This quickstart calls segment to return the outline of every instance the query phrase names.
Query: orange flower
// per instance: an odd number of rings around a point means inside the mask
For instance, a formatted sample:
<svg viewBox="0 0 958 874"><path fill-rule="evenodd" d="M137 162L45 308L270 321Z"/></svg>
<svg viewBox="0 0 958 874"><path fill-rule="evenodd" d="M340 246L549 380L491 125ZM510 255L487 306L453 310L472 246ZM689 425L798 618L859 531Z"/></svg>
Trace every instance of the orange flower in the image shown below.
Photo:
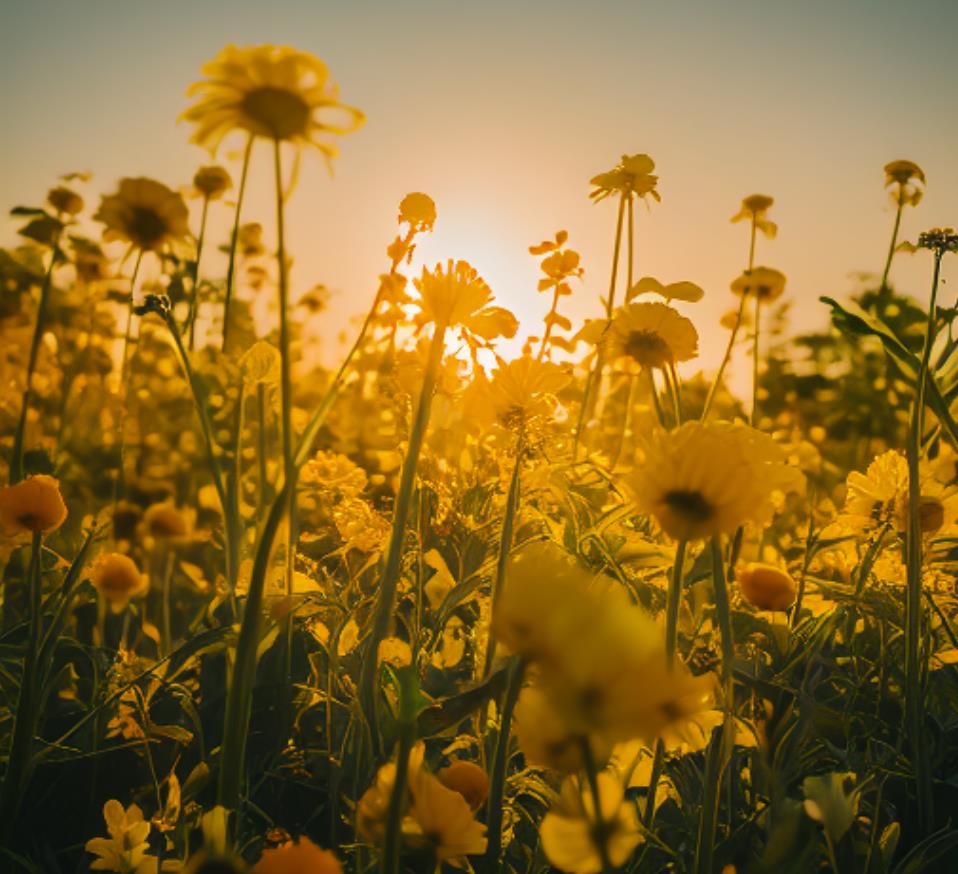
<svg viewBox="0 0 958 874"><path fill-rule="evenodd" d="M342 866L334 854L317 846L308 837L302 836L294 842L289 842L277 848L265 850L252 870L253 874L342 874Z"/></svg>
<svg viewBox="0 0 958 874"><path fill-rule="evenodd" d="M15 536L23 534L47 533L57 529L65 520L68 512L59 489L59 482L49 475L36 475L27 478L14 485L6 486L0 489L0 531L7 536Z"/></svg>
<svg viewBox="0 0 958 874"><path fill-rule="evenodd" d="M133 560L127 556L119 553L110 553L101 556L94 566L91 575L91 583L109 604L115 613L123 609L132 597L145 591L148 585L146 577L140 573L139 569Z"/></svg>
<svg viewBox="0 0 958 874"><path fill-rule="evenodd" d="M750 563L738 570L736 576L743 598L748 602L760 610L777 611L785 611L795 603L797 592L797 585L790 575L778 567L761 563Z"/></svg>
<svg viewBox="0 0 958 874"><path fill-rule="evenodd" d="M447 767L439 771L437 775L441 783L448 788L460 794L467 802L472 810L477 810L484 802L488 794L490 781L488 776L484 770L474 763L459 759L454 761Z"/></svg>

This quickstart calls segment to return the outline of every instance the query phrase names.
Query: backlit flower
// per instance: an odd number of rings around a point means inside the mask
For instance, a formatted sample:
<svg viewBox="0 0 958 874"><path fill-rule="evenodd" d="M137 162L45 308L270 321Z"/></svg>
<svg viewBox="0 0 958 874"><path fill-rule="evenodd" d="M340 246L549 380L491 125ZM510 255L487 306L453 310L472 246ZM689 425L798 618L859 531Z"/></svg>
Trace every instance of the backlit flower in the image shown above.
<svg viewBox="0 0 958 874"><path fill-rule="evenodd" d="M627 482L641 512L653 515L667 534L677 540L700 540L719 534L731 534L748 522L765 525L774 514L776 494L804 490L804 477L798 469L786 463L786 452L767 434L741 424L689 422L670 432L656 430L643 444L643 456Z"/></svg>
<svg viewBox="0 0 958 874"><path fill-rule="evenodd" d="M119 553L109 553L101 556L95 563L91 572L91 583L109 605L114 612L118 612L124 608L131 598L144 592L148 586L148 581L131 558Z"/></svg>
<svg viewBox="0 0 958 874"><path fill-rule="evenodd" d="M82 197L78 194L65 186L57 186L49 191L47 197L47 201L57 213L65 213L69 215L75 215L82 211L84 204Z"/></svg>
<svg viewBox="0 0 958 874"><path fill-rule="evenodd" d="M551 416L557 405L555 394L569 383L570 377L567 371L557 365L525 355L509 362L501 361L490 379L481 374L467 389L467 409L471 417L483 422L496 422L505 427L520 431Z"/></svg>
<svg viewBox="0 0 958 874"><path fill-rule="evenodd" d="M325 64L315 56L288 47L267 45L240 47L229 45L202 68L206 78L190 86L188 94L199 98L180 117L196 125L191 141L215 151L225 134L239 128L254 136L315 146L330 158L337 154L330 135L342 135L357 130L365 120L362 111L339 102L338 91Z"/></svg>
<svg viewBox="0 0 958 874"><path fill-rule="evenodd" d="M493 299L492 291L474 268L465 261L453 262L450 258L445 267L438 263L433 271L423 268L421 276L414 282L419 292L421 311L417 322L434 322L452 327L460 326L488 341L500 336L513 337L518 327L517 321L510 311L489 305Z"/></svg>
<svg viewBox="0 0 958 874"><path fill-rule="evenodd" d="M193 178L193 186L200 195L209 200L216 200L232 187L232 180L226 169L218 165L207 165L199 168Z"/></svg>
<svg viewBox="0 0 958 874"><path fill-rule="evenodd" d="M664 368L696 357L698 346L698 334L692 322L664 303L631 303L622 308L612 320L603 340L607 346L610 361L615 368L634 373L650 368Z"/></svg>
<svg viewBox="0 0 958 874"><path fill-rule="evenodd" d="M437 215L435 203L429 195L417 191L406 195L400 203L399 212L399 221L407 223L413 228L422 231L431 230L436 220Z"/></svg>
<svg viewBox="0 0 958 874"><path fill-rule="evenodd" d="M184 240L189 233L187 208L180 194L157 181L142 177L121 179L117 193L102 197L100 207L94 218L105 225L103 236L106 241L119 240L125 241L144 251L156 251L168 244Z"/></svg>
<svg viewBox="0 0 958 874"><path fill-rule="evenodd" d="M760 194L754 194L743 199L739 212L730 219L732 223L747 220L754 223L756 228L760 230L769 238L775 238L778 226L767 218L767 210L775 203L772 197Z"/></svg>
<svg viewBox="0 0 958 874"><path fill-rule="evenodd" d="M923 195L923 187L926 183L926 177L920 166L909 160L900 159L887 163L884 168L885 176L885 187L897 186L897 190L890 193L893 201L914 206L919 203Z"/></svg>
<svg viewBox="0 0 958 874"><path fill-rule="evenodd" d="M543 850L550 863L560 870L574 874L599 874L603 869L602 848L611 864L617 868L625 863L642 840L635 805L625 799L624 786L616 773L603 772L597 775L597 785L602 828L597 828L595 803L589 787L584 780L570 777L563 782L559 801L544 817L539 829Z"/></svg>
<svg viewBox="0 0 958 874"><path fill-rule="evenodd" d="M732 282L731 287L732 292L740 296L757 296L762 303L768 303L777 299L784 291L786 280L785 276L780 271L760 265L751 271L746 271Z"/></svg>
<svg viewBox="0 0 958 874"><path fill-rule="evenodd" d="M277 847L264 850L259 860L252 868L252 874L342 874L342 867L339 861L331 851L321 849L304 835L293 841L289 841Z"/></svg>
<svg viewBox="0 0 958 874"><path fill-rule="evenodd" d="M596 203L616 193L626 197L636 196L641 198L649 195L657 201L662 200L656 189L658 176L651 174L655 167L654 161L647 154L638 154L630 156L623 155L620 163L612 170L593 177L589 182L596 187L589 195Z"/></svg>
<svg viewBox="0 0 958 874"><path fill-rule="evenodd" d="M13 485L0 488L0 532L9 537L25 534L45 533L57 529L67 518L67 509L59 489L59 482L51 476L41 474L29 477Z"/></svg>

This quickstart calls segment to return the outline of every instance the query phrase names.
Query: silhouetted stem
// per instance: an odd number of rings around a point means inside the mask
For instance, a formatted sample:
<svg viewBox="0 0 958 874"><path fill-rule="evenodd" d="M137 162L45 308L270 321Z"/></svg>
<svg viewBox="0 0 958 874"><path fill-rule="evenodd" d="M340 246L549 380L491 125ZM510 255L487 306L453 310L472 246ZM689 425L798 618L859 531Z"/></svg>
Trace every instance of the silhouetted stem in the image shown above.
<svg viewBox="0 0 958 874"><path fill-rule="evenodd" d="M226 279L223 319L222 346L222 352L228 351L228 339L230 320L230 306L234 286L235 274L236 251L238 242L241 213L245 192L251 153L254 139L252 133L248 138L244 153L239 186L232 230Z"/></svg>

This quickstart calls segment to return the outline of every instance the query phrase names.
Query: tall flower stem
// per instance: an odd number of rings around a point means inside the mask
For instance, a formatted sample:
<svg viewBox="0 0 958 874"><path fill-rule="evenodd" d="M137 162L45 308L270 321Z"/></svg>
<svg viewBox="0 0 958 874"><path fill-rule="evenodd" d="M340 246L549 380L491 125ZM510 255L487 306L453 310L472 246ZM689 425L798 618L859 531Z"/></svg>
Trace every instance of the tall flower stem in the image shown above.
<svg viewBox="0 0 958 874"><path fill-rule="evenodd" d="M59 255L59 246L62 229L56 232L53 239L50 261L42 282L29 354L24 391L22 396L20 412L14 437L9 474L9 484L16 484L23 476L23 465L24 443L26 423L32 398L32 383L45 326L46 316L52 284L52 277Z"/></svg>
<svg viewBox="0 0 958 874"><path fill-rule="evenodd" d="M671 574L667 595L666 618L666 659L670 669L674 664L677 648L677 634L678 618L682 594L684 562L687 546L687 542L683 540L677 543L672 575Z"/></svg>
<svg viewBox="0 0 958 874"><path fill-rule="evenodd" d="M191 289L190 306L188 318L189 327L188 342L188 347L191 352L195 349L195 325L197 316L199 268L204 246L205 234L207 222L209 202L209 196L204 196L201 215L200 227L197 241L197 245L191 279Z"/></svg>
<svg viewBox="0 0 958 874"><path fill-rule="evenodd" d="M242 166L233 225L232 229L226 280L223 316L222 347L223 352L228 351L228 342L230 319L230 308L235 278L236 252L238 241L242 206L244 200L249 164L254 138L251 134L247 141L242 161Z"/></svg>
<svg viewBox="0 0 958 874"><path fill-rule="evenodd" d="M495 575L490 598L490 616L494 618L505 582L507 564L513 541L515 518L520 501L521 487L521 469L524 446L524 442L521 436L517 440L515 462L510 480L499 541ZM489 628L487 637L483 681L489 676L493 663L496 645L496 638L494 624L490 618Z"/></svg>
<svg viewBox="0 0 958 874"><path fill-rule="evenodd" d="M23 668L16 707L7 767L0 796L0 834L8 836L15 826L23 794L33 766L32 747L39 715L39 704L41 696L40 679L43 669L38 659L43 633L41 587L41 556L42 534L36 531L32 538L28 571L30 606L28 634Z"/></svg>
<svg viewBox="0 0 958 874"><path fill-rule="evenodd" d="M378 756L381 752L376 710L377 697L376 693L378 669L377 660L379 646L388 630L395 602L395 596L400 574L403 542L407 521L415 487L416 472L420 453L427 429L448 323L439 320L434 329L420 395L417 403L401 475L390 535L373 618L372 630L366 644L359 682L359 700L365 716L374 751Z"/></svg>
<svg viewBox="0 0 958 874"><path fill-rule="evenodd" d="M399 738L395 777L389 802L381 867L382 874L399 874L401 854L403 803L406 796L410 755L415 742L416 730L416 707L418 695L418 679L415 665L410 665L398 672L399 690Z"/></svg>
<svg viewBox="0 0 958 874"><path fill-rule="evenodd" d="M508 669L507 684L502 702L500 722L490 775L490 786L486 809L487 836L488 840L484 869L489 874L500 871L500 860L502 845L503 801L512 719L523 681L526 665L523 659L515 657Z"/></svg>
<svg viewBox="0 0 958 874"><path fill-rule="evenodd" d="M608 827L605 821L601 803L601 795L598 785L598 770L588 737L581 737L580 743L587 779L594 808L594 841L599 852L601 868L601 874L607 874L613 870L609 856L607 843Z"/></svg>
<svg viewBox="0 0 958 874"><path fill-rule="evenodd" d="M605 360L604 343L600 340L587 378L574 440L573 459L577 458L584 427L593 414L598 396L600 392ZM614 298L617 281L626 204L626 197L620 197L617 219L609 288L606 300L606 321L610 323L614 310Z"/></svg>
<svg viewBox="0 0 958 874"><path fill-rule="evenodd" d="M885 292L888 288L888 279L897 244L905 200L904 186L900 185L895 218L891 239L881 280L879 291L881 293Z"/></svg>
<svg viewBox="0 0 958 874"><path fill-rule="evenodd" d="M930 832L933 823L932 778L927 747L924 737L924 681L921 654L922 586L922 536L920 516L920 457L923 429L923 416L931 350L934 342L937 317L937 299L942 251L936 249L927 325L919 370L916 376L916 389L912 407L906 452L909 477L908 488L908 524L906 532L906 556L907 578L905 639L905 679L907 731L912 753L918 792L919 823L923 831Z"/></svg>
<svg viewBox="0 0 958 874"><path fill-rule="evenodd" d="M753 374L751 420L750 425L756 428L758 420L759 388L759 373L760 357L759 353L760 331L760 322L761 300L760 296L756 293L754 315L755 323L754 327L753 354Z"/></svg>

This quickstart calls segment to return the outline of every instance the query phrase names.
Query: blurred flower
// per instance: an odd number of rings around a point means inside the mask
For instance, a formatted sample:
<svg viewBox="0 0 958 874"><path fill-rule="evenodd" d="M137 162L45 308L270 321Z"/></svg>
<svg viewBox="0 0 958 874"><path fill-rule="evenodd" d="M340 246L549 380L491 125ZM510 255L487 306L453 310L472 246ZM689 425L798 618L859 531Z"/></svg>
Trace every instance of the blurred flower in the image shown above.
<svg viewBox="0 0 958 874"><path fill-rule="evenodd" d="M399 212L399 221L408 223L412 229L419 231L431 231L437 216L435 203L429 195L418 192L413 192L405 196L400 203Z"/></svg>
<svg viewBox="0 0 958 874"><path fill-rule="evenodd" d="M191 536L196 512L188 508L178 508L170 501L150 505L143 514L141 526L146 537L153 542L170 543L186 541Z"/></svg>
<svg viewBox="0 0 958 874"><path fill-rule="evenodd" d="M603 870L602 849L612 865L617 868L623 865L642 841L635 805L625 799L623 784L616 774L603 772L596 775L602 828L598 829L595 814L596 806L588 786L581 780L570 777L563 782L558 803L544 816L539 829L543 851L553 866L571 874L600 874Z"/></svg>
<svg viewBox="0 0 958 874"><path fill-rule="evenodd" d="M958 235L953 228L948 227L944 228L935 228L919 234L918 248L926 248L934 251L940 256L946 252L958 252Z"/></svg>
<svg viewBox="0 0 958 874"><path fill-rule="evenodd" d="M568 372L560 366L525 355L508 362L501 360L490 380L481 373L466 390L466 408L469 419L488 424L497 423L507 428L520 431L551 417L558 403L555 394L567 385L571 378Z"/></svg>
<svg viewBox="0 0 958 874"><path fill-rule="evenodd" d="M91 573L91 583L109 605L114 612L120 612L134 596L141 594L148 588L148 578L141 573L135 562L128 556L118 553L109 553L101 556L93 566Z"/></svg>
<svg viewBox="0 0 958 874"><path fill-rule="evenodd" d="M648 368L664 368L675 363L693 359L697 356L698 334L691 321L666 304L656 302L629 304L622 308L612 320L603 340L607 345L610 361L615 368L636 374Z"/></svg>
<svg viewBox="0 0 958 874"><path fill-rule="evenodd" d="M67 509L60 492L58 480L50 476L41 474L28 477L18 483L0 488L0 534L10 537L26 534L45 533L55 530L61 526L67 517Z"/></svg>
<svg viewBox="0 0 958 874"><path fill-rule="evenodd" d="M188 210L181 196L158 181L142 177L121 179L117 194L102 196L100 208L93 218L105 225L104 240L123 240L144 251L157 251L167 244L181 241L189 235Z"/></svg>
<svg viewBox="0 0 958 874"><path fill-rule="evenodd" d="M466 801L473 811L478 810L486 799L489 789L489 776L481 767L474 763L463 759L456 759L449 766L439 771L437 777L445 787L459 793Z"/></svg>
<svg viewBox="0 0 958 874"><path fill-rule="evenodd" d="M637 154L631 156L623 155L620 163L612 170L593 177L590 181L596 188L589 194L595 203L617 193L625 197L637 196L641 198L649 195L657 201L661 200L656 188L658 177L652 174L656 163L646 154Z"/></svg>
<svg viewBox="0 0 958 874"><path fill-rule="evenodd" d="M331 851L321 849L306 836L301 836L295 841L291 841L274 848L264 850L259 860L252 868L252 874L342 874L342 867L339 861Z"/></svg>
<svg viewBox="0 0 958 874"><path fill-rule="evenodd" d="M732 282L731 287L732 292L740 296L749 296L756 295L762 303L769 303L777 299L784 291L786 280L785 276L780 271L762 266L754 268L751 272L747 271Z"/></svg>
<svg viewBox="0 0 958 874"><path fill-rule="evenodd" d="M199 168L193 178L193 186L200 195L209 200L216 200L232 187L232 180L226 169L218 165L207 165Z"/></svg>
<svg viewBox="0 0 958 874"><path fill-rule="evenodd" d="M84 202L81 196L70 189L63 186L57 186L49 191L47 197L47 201L54 210L59 213L65 213L71 215L75 215L81 212L84 206Z"/></svg>
<svg viewBox="0 0 958 874"><path fill-rule="evenodd" d="M914 207L919 203L923 195L923 187L926 183L925 174L919 165L909 160L900 159L887 163L884 168L886 189L896 184L899 188L891 194L895 203L908 204Z"/></svg>
<svg viewBox="0 0 958 874"><path fill-rule="evenodd" d="M719 534L730 535L747 522L763 526L774 514L776 493L804 490L804 478L799 470L787 464L785 452L766 434L742 424L689 422L670 432L657 430L643 442L643 457L627 481L640 511L654 516L667 534L677 540L699 540Z"/></svg>
<svg viewBox="0 0 958 874"><path fill-rule="evenodd" d="M125 810L119 801L111 799L103 806L103 814L110 837L89 839L85 845L86 851L98 857L89 866L91 870L111 871L120 874L156 874L158 860L147 852L149 848L148 840L151 828L150 822L144 819L141 809L135 803ZM164 870L172 869L172 865L164 864Z"/></svg>
<svg viewBox="0 0 958 874"><path fill-rule="evenodd" d="M330 158L338 153L328 135L342 135L357 130L366 120L362 112L339 101L337 89L325 64L315 56L286 47L267 45L240 47L229 45L202 68L206 78L192 85L187 94L199 97L180 117L197 125L190 140L215 152L226 133L236 129L247 131L251 136L313 145Z"/></svg>
<svg viewBox="0 0 958 874"><path fill-rule="evenodd" d="M734 223L745 220L753 222L756 228L760 230L769 238L774 238L777 233L777 224L767 219L766 213L775 201L772 197L760 194L754 194L743 199L740 211L729 220Z"/></svg>
<svg viewBox="0 0 958 874"><path fill-rule="evenodd" d="M753 606L760 610L777 611L785 611L795 603L798 589L797 584L787 572L773 565L758 563L750 563L736 570L736 579L743 598Z"/></svg>

